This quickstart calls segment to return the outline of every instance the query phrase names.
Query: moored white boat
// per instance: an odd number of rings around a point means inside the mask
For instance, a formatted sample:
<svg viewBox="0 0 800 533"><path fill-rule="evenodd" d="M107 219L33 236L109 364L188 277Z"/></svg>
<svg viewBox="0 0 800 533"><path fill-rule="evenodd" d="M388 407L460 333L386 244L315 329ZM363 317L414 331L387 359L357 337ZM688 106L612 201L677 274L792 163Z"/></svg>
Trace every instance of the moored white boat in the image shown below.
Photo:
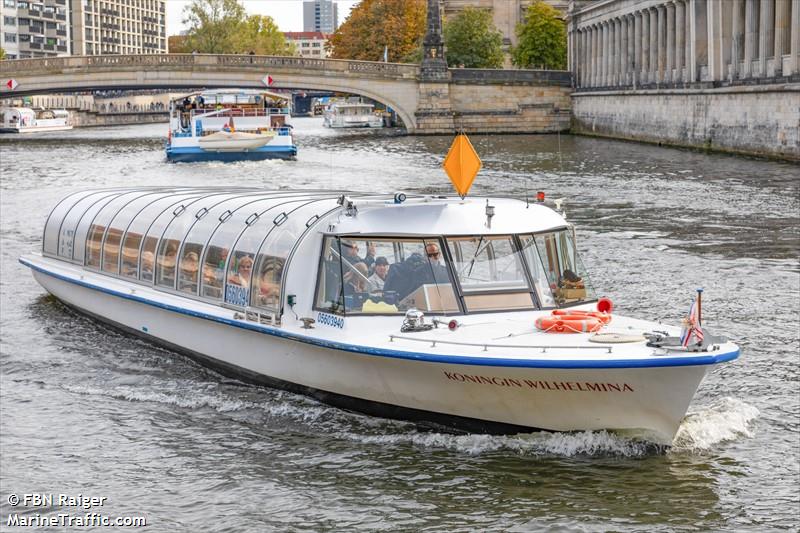
<svg viewBox="0 0 800 533"><path fill-rule="evenodd" d="M557 320L556 312L594 311L609 304L597 299L577 254L572 228L559 213L542 204L499 198L416 197L351 194L327 191L263 191L251 189L129 189L85 191L69 196L56 206L45 224L42 253L21 258L44 288L70 306L151 340L185 352L230 375L315 396L325 402L368 413L432 422L447 428L486 432L513 432L537 429L561 431L606 429L632 433L668 445L707 371L739 355L736 345L706 333L703 341L689 340L688 349L674 342L682 329L613 314L601 314L603 325L595 325L588 314L583 325L598 331L558 335L553 324L541 329L534 324Z"/></svg>
<svg viewBox="0 0 800 533"><path fill-rule="evenodd" d="M36 110L24 107L0 107L0 132L9 133L30 133L69 130L73 128L69 112L63 109L40 109Z"/></svg>
<svg viewBox="0 0 800 533"><path fill-rule="evenodd" d="M373 113L374 106L363 102L339 101L333 101L325 108L323 122L323 126L333 128L356 128L365 127L378 128L383 127L383 119L379 116Z"/></svg>

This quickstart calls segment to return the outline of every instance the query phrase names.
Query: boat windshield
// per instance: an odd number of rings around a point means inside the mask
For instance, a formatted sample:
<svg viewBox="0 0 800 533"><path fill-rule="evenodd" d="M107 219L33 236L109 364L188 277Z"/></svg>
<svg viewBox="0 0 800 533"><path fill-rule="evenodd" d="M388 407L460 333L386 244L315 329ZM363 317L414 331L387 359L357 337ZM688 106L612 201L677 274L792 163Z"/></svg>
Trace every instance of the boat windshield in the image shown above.
<svg viewBox="0 0 800 533"><path fill-rule="evenodd" d="M317 309L337 314L397 314L412 308L435 314L455 313L459 310L452 281L442 255L440 239L344 238L331 236L325 238L315 301Z"/></svg>
<svg viewBox="0 0 800 533"><path fill-rule="evenodd" d="M558 231L532 235L521 235L520 240L531 274L537 294L543 307L567 306L597 299L596 295L575 247L573 231L565 229Z"/></svg>
<svg viewBox="0 0 800 533"><path fill-rule="evenodd" d="M595 294L575 249L572 231L567 229L540 234L406 239L374 237L326 237L320 266L315 303L316 309L337 314L401 314L413 307L428 313L439 314L465 312L512 311L569 306L595 299Z"/></svg>

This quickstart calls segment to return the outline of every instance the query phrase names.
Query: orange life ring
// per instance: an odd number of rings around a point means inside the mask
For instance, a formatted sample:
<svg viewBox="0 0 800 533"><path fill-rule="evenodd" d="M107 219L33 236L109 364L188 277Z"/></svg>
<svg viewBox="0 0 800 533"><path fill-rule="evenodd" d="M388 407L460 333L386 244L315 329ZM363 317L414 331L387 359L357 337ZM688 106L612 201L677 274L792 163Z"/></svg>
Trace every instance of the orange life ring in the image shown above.
<svg viewBox="0 0 800 533"><path fill-rule="evenodd" d="M552 311L552 315L557 316L591 317L600 320L604 325L610 322L612 318L611 314L602 312L592 311L588 311L565 309L557 309Z"/></svg>
<svg viewBox="0 0 800 533"><path fill-rule="evenodd" d="M548 333L586 333L595 332L602 328L604 323L595 317L571 315L553 315L536 318L535 325L538 329Z"/></svg>

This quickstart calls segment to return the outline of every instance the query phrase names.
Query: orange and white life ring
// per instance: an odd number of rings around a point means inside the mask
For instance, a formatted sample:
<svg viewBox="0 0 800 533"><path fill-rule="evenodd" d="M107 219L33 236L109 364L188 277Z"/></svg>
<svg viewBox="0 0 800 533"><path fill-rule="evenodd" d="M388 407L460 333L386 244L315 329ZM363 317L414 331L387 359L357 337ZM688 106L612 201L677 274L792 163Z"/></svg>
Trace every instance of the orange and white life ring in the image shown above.
<svg viewBox="0 0 800 533"><path fill-rule="evenodd" d="M612 317L610 313L594 311L587 311L567 309L557 309L552 311L552 315L557 316L586 317L591 317L600 320L604 324L611 322Z"/></svg>
<svg viewBox="0 0 800 533"><path fill-rule="evenodd" d="M598 331L603 327L604 323L594 317L579 315L553 315L536 318L535 326L546 333L589 333Z"/></svg>

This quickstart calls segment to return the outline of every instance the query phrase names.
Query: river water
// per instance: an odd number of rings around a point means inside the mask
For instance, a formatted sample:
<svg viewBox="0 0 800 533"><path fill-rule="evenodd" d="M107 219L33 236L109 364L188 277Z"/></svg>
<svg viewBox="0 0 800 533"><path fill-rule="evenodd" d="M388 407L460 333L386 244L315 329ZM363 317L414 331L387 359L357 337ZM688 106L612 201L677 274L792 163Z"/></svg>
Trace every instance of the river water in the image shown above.
<svg viewBox="0 0 800 533"><path fill-rule="evenodd" d="M550 198L565 197L568 216L577 224L583 258L600 293L612 297L620 313L678 322L697 287L704 287L704 325L715 333L727 334L742 346L742 357L710 374L701 386L671 449L665 450L603 432L506 436L454 435L424 431L410 424L349 413L288 393L246 385L211 372L184 357L123 334L70 311L46 295L16 258L39 247L45 216L58 199L75 189L129 185L254 185L272 188L345 188L368 191L451 192L440 166L451 137L405 137L389 131L343 132L323 129L318 119L294 119L299 153L297 162L167 164L163 155L166 124L68 131L31 137L5 136L0 139L2 339L0 365L0 530L17 530L6 523L10 512L53 515L65 508L9 505L9 494L46 493L108 497L97 511L106 516L146 516L148 531L655 531L694 530L735 531L798 530L800 501L800 266L800 189L797 165L571 136L473 136L472 141L485 163L472 191L524 195L543 189Z"/></svg>

